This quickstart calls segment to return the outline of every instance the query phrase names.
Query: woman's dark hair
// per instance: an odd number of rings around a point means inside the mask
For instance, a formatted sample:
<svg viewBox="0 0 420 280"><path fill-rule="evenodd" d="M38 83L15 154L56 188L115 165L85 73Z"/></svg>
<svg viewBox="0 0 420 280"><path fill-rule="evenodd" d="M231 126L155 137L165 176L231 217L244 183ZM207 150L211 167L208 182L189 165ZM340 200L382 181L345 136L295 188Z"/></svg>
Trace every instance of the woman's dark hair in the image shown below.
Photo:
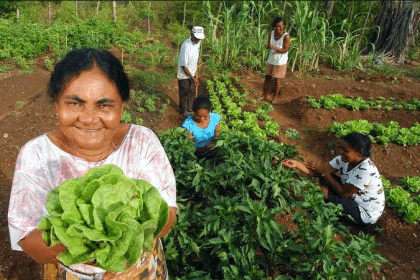
<svg viewBox="0 0 420 280"><path fill-rule="evenodd" d="M129 81L121 63L113 54L105 50L100 50L89 48L77 49L79 50L74 49L68 53L62 60L57 63L51 76L48 85L47 91L52 101L56 101L59 95L69 81L73 78L79 75L84 71L89 70L96 66L108 77L108 79L116 84L119 93L123 101L129 101Z"/></svg>
<svg viewBox="0 0 420 280"><path fill-rule="evenodd" d="M194 100L193 105L192 107L193 111L197 111L201 109L206 109L210 111L211 111L212 107L212 105L208 97L203 95L200 95Z"/></svg>
<svg viewBox="0 0 420 280"><path fill-rule="evenodd" d="M350 133L343 137L342 139L356 151L358 152L362 152L363 156L367 157L371 156L371 141L368 135L368 134L356 133ZM376 136L374 131L372 131L369 135Z"/></svg>
<svg viewBox="0 0 420 280"><path fill-rule="evenodd" d="M279 17L274 18L272 22L272 27L274 27L277 23L282 22L285 26L286 24L286 23L285 19L281 18L283 17L277 16Z"/></svg>

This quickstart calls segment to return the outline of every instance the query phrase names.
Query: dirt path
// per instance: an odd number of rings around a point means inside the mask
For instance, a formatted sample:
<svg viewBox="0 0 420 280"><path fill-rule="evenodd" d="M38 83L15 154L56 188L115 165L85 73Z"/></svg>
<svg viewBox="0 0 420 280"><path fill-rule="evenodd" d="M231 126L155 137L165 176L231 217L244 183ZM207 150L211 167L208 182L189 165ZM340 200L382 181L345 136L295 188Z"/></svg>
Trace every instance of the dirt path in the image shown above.
<svg viewBox="0 0 420 280"><path fill-rule="evenodd" d="M410 100L420 93L420 82L410 78L371 76L356 72L345 75L323 69L320 74L312 77L295 77L289 72L283 82L283 92L279 105L275 105L272 117L279 122L281 133L277 140L296 145L303 159L316 159L324 161L331 159L334 155L335 137L327 132L328 124L334 121L342 122L355 119L364 119L384 123L394 119L402 126L407 127L420 120L420 112L403 110L386 112L373 110L363 111L351 111L344 109L327 110L310 108L305 101L307 94L316 97L333 93L340 93L346 96L377 97L382 96L386 98L394 97L403 100ZM53 107L46 96L45 89L49 72L40 68L35 74L19 75L15 72L0 77L0 96L2 101L0 105L0 128L0 198L0 235L4 237L0 241L0 279L41 279L32 272L38 266L22 253L11 251L7 223L7 211L14 166L19 149L29 140L41 134L58 128ZM378 223L378 230L372 229L369 233L375 236L376 240L383 245L378 249L391 263L383 265L381 271L386 279L420 279L420 227L416 224L407 224L391 209L387 208L385 213ZM420 154L420 146L403 147L391 144L385 147L378 145L373 146L373 159L382 174L394 181L398 178L420 174L420 160L416 155ZM180 125L183 121L176 107L178 101L177 80L175 79L169 84L161 86L159 90L167 95L172 101L166 112L155 120L143 124L155 130L161 130ZM257 97L253 92L261 93L263 77L252 73L238 75L253 99ZM299 132L300 139L292 140L285 137L284 133L290 126ZM207 93L203 82L200 86L200 93ZM20 101L29 100L27 104L19 109Z"/></svg>

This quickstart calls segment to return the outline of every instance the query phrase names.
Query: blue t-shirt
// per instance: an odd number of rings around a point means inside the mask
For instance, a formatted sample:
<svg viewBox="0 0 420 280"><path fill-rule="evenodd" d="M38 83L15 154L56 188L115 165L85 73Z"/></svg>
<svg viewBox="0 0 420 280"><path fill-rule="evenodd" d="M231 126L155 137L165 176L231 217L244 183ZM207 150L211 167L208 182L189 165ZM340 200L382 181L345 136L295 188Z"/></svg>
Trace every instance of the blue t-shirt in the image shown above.
<svg viewBox="0 0 420 280"><path fill-rule="evenodd" d="M183 122L182 126L192 133L194 137L193 140L195 142L194 146L198 148L204 147L206 145L214 138L215 134L215 129L218 124L220 120L220 116L218 114L214 113L210 113L210 121L207 127L206 128L202 128L198 126L197 126L192 117L193 116L188 116L186 120Z"/></svg>

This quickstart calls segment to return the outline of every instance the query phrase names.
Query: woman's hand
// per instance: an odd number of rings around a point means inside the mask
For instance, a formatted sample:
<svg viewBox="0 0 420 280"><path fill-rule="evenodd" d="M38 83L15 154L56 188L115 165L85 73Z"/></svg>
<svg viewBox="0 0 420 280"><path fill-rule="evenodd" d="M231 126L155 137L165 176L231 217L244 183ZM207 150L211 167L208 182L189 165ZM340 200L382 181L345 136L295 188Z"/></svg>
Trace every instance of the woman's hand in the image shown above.
<svg viewBox="0 0 420 280"><path fill-rule="evenodd" d="M300 163L299 161L291 159L286 159L282 161L283 166L288 167L286 168L296 169Z"/></svg>
<svg viewBox="0 0 420 280"><path fill-rule="evenodd" d="M318 176L319 174L318 172L299 161L291 159L286 159L282 161L283 166L288 167L286 168L291 168L295 170L297 169L298 170L309 176L314 177Z"/></svg>
<svg viewBox="0 0 420 280"><path fill-rule="evenodd" d="M267 43L265 47L267 48L265 49L271 49L272 44L268 43Z"/></svg>
<svg viewBox="0 0 420 280"><path fill-rule="evenodd" d="M25 253L35 261L38 263L42 264L51 263L53 264L61 262L55 257L60 253L68 250L64 245L60 243L52 247L47 247L42 237L43 231L35 229L19 242L19 244Z"/></svg>

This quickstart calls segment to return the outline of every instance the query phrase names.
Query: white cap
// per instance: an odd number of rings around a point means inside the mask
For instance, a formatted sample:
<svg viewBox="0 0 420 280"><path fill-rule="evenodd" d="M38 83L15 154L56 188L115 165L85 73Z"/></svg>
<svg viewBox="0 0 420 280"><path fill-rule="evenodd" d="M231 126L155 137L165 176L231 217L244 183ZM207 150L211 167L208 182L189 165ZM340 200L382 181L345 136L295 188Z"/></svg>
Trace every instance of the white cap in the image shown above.
<svg viewBox="0 0 420 280"><path fill-rule="evenodd" d="M192 29L192 33L194 36L196 38L201 40L205 38L204 31L203 27L199 26L194 26Z"/></svg>

